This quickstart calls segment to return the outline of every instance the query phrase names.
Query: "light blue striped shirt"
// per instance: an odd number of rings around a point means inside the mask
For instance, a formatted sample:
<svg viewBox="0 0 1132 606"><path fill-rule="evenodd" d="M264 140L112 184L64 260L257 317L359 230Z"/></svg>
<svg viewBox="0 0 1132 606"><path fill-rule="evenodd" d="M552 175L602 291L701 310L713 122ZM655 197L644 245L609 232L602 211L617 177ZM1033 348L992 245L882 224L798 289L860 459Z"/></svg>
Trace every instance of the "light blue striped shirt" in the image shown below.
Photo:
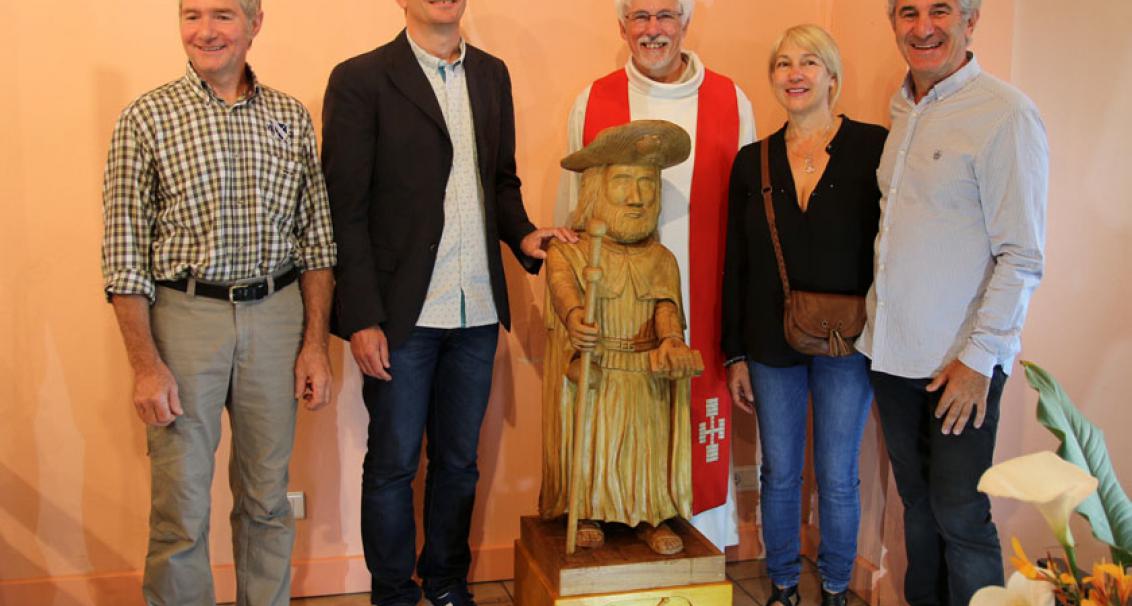
<svg viewBox="0 0 1132 606"><path fill-rule="evenodd" d="M877 174L881 193L881 225L875 244L875 280L867 298L868 322L856 346L872 360L872 370L912 379L934 376L955 358L988 377L999 364L1008 374L1020 347L1020 336L1029 301L1043 273L1048 173L1048 147L1044 126L1034 104L1017 89L983 72L972 54L967 65L934 86L917 104L913 98L910 78L891 101L892 125Z"/></svg>

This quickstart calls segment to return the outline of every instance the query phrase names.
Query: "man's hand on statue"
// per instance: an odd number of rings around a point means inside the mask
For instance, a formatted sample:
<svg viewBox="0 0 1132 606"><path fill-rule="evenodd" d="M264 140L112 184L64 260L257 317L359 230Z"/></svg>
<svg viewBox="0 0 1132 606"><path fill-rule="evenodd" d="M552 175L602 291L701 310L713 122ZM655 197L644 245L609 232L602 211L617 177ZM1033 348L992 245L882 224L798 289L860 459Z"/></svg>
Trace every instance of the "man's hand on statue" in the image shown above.
<svg viewBox="0 0 1132 606"><path fill-rule="evenodd" d="M553 238L563 242L570 243L578 242L579 238L573 230L565 227L535 229L520 241L520 249L526 256L538 259L545 259L547 247Z"/></svg>
<svg viewBox="0 0 1132 606"><path fill-rule="evenodd" d="M574 308L568 314L566 320L566 327L571 344L577 351L592 351L596 345L599 333L599 328L597 324L586 324L584 321L584 311L580 308Z"/></svg>
<svg viewBox="0 0 1132 606"><path fill-rule="evenodd" d="M670 337L662 340L659 347L661 356L668 370L669 379L682 379L692 376L695 371L695 359L692 351L681 339Z"/></svg>
<svg viewBox="0 0 1132 606"><path fill-rule="evenodd" d="M728 388L733 403L748 414L754 414L754 397L747 361L738 361L726 366Z"/></svg>
<svg viewBox="0 0 1132 606"><path fill-rule="evenodd" d="M387 382L393 378L388 371L390 367L390 359L387 339L382 329L378 325L354 332L350 339L351 352L360 369L364 374Z"/></svg>

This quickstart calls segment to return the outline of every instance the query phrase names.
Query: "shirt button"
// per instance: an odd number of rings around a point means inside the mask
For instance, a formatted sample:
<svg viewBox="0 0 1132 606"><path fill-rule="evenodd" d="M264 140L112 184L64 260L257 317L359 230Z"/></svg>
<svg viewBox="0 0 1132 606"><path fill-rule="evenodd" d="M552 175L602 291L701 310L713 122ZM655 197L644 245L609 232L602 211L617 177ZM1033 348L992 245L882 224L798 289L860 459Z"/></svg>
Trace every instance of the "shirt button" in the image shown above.
<svg viewBox="0 0 1132 606"><path fill-rule="evenodd" d="M885 305L884 301L878 301L877 303L877 307L884 307Z"/></svg>
<svg viewBox="0 0 1132 606"><path fill-rule="evenodd" d="M878 268L878 271L882 272L885 271L886 267L885 264L881 263Z"/></svg>
<svg viewBox="0 0 1132 606"><path fill-rule="evenodd" d="M435 243L431 244L428 246L429 252L435 253L438 249L438 245Z"/></svg>

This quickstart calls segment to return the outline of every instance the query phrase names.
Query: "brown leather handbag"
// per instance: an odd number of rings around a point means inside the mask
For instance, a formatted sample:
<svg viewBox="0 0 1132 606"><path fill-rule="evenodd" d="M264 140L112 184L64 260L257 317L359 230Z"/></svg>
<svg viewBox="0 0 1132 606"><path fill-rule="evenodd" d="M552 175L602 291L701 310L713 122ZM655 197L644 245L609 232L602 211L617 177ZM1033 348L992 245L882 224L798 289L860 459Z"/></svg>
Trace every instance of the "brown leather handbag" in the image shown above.
<svg viewBox="0 0 1132 606"><path fill-rule="evenodd" d="M853 342L862 332L866 319L865 298L861 296L794 290L790 288L777 228L771 193L768 152L768 140L764 139L760 145L763 201L785 299L783 323L785 339L792 348L802 354L838 357L851 355L854 351Z"/></svg>

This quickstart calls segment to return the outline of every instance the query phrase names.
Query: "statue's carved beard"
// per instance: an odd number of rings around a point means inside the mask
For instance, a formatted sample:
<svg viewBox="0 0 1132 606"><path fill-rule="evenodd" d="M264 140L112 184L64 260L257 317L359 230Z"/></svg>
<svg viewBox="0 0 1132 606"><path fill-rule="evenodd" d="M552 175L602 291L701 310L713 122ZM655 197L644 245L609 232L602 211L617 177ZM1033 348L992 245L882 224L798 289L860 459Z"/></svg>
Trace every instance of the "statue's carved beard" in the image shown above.
<svg viewBox="0 0 1132 606"><path fill-rule="evenodd" d="M607 220L608 235L616 242L629 244L639 242L650 236L656 228L656 218L647 210L635 209L611 213ZM639 216L630 216L633 214L639 214Z"/></svg>

